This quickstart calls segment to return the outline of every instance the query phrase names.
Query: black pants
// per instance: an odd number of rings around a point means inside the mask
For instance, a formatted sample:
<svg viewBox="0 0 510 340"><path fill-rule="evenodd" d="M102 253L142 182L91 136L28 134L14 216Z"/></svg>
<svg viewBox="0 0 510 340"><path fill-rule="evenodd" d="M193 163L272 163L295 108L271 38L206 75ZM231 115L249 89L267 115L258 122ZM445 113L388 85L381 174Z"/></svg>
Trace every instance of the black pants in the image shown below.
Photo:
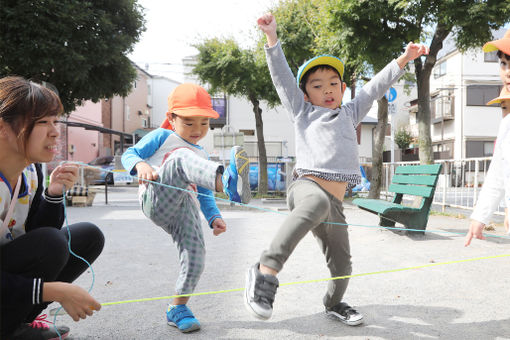
<svg viewBox="0 0 510 340"><path fill-rule="evenodd" d="M42 227L29 232L0 247L0 262L2 271L32 278L41 278L46 282L59 281L71 283L83 273L89 267L84 261L72 255L69 251L68 241L69 237L67 226L59 230L54 228ZM98 257L104 247L104 235L98 227L91 223L83 222L68 226L71 233L71 250L91 263ZM1 335L12 333L22 322L30 323L50 304L48 302L37 305L27 304L6 305L2 303L0 310L1 328Z"/></svg>

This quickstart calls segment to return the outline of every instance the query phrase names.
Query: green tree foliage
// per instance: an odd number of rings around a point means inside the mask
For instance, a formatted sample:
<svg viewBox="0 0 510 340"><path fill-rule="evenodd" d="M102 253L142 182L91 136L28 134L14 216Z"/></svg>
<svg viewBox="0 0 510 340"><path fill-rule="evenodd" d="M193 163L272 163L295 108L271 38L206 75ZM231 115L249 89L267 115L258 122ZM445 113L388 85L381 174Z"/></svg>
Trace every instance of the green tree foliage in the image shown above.
<svg viewBox="0 0 510 340"><path fill-rule="evenodd" d="M259 103L264 100L270 107L274 107L279 101L270 77L266 63L261 51L240 48L238 44L232 39L224 39L212 38L195 45L199 52L196 64L193 69L192 73L198 76L199 80L210 85L210 93L221 92L229 95L243 97L249 100L253 107L256 125L257 143L259 154L259 166L260 176L258 190L259 194L266 194L268 186L267 179L267 157L263 131L262 110Z"/></svg>
<svg viewBox="0 0 510 340"><path fill-rule="evenodd" d="M403 150L407 149L412 142L413 141L413 137L411 135L406 129L402 128L396 132L394 137L395 141L399 148Z"/></svg>
<svg viewBox="0 0 510 340"><path fill-rule="evenodd" d="M277 21L278 36L290 67L292 71L296 74L299 67L306 61L320 54L330 54L339 57L344 61L345 67L343 80L350 86L352 81L351 74L359 73L360 66L354 63L359 60L346 58L345 50L341 44L335 43L334 32L326 29L322 24L326 14L323 0L287 0L280 1L278 5L272 12ZM261 41L265 41L264 36Z"/></svg>
<svg viewBox="0 0 510 340"><path fill-rule="evenodd" d="M85 100L95 101L115 95L128 95L136 75L136 71L127 56L145 28L141 7L133 0L101 0L93 1L71 0L3 0L0 7L0 76L11 75L18 75L38 81L44 81L53 84L58 90L66 112L70 112Z"/></svg>

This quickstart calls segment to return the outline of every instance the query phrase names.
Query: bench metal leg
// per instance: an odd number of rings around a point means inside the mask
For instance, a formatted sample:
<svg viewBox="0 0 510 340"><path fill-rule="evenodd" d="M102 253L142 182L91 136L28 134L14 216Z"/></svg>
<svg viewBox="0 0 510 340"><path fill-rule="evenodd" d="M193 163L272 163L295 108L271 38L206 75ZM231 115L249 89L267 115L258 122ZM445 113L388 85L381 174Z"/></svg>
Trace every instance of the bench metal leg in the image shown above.
<svg viewBox="0 0 510 340"><path fill-rule="evenodd" d="M379 225L385 227L393 227L395 226L395 222L385 218L381 216L380 217L380 221Z"/></svg>
<svg viewBox="0 0 510 340"><path fill-rule="evenodd" d="M407 233L409 235L424 235L425 233L426 225L427 227L428 216L421 215L415 215L408 218L404 221L402 222L407 229L414 229L412 230L408 230ZM415 231L417 230L424 230L422 231Z"/></svg>

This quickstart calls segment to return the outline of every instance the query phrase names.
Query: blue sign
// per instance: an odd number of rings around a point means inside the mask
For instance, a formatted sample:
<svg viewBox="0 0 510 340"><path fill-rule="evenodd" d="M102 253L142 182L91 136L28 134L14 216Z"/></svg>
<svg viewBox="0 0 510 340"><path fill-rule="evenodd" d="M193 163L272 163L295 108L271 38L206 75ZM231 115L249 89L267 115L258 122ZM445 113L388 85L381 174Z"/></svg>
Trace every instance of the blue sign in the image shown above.
<svg viewBox="0 0 510 340"><path fill-rule="evenodd" d="M397 93L396 90L392 87L390 87L390 88L386 93L385 95L389 103L393 102L396 98L397 97Z"/></svg>

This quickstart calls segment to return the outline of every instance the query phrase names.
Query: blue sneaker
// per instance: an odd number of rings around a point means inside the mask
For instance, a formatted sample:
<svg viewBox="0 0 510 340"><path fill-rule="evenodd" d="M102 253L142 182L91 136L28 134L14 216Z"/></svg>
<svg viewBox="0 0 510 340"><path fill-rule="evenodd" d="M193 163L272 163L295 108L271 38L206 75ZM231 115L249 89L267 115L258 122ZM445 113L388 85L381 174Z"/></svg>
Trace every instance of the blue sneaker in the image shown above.
<svg viewBox="0 0 510 340"><path fill-rule="evenodd" d="M245 150L239 146L235 146L231 148L230 160L230 164L225 170L222 177L223 189L224 193L228 196L231 201L247 204L251 199L251 195L249 179L249 160ZM241 192L238 194L238 179L241 178Z"/></svg>
<svg viewBox="0 0 510 340"><path fill-rule="evenodd" d="M182 332L185 333L195 331L200 329L200 324L198 320L194 316L190 309L185 305L173 305L169 304L166 314L167 320L169 325L176 327Z"/></svg>

